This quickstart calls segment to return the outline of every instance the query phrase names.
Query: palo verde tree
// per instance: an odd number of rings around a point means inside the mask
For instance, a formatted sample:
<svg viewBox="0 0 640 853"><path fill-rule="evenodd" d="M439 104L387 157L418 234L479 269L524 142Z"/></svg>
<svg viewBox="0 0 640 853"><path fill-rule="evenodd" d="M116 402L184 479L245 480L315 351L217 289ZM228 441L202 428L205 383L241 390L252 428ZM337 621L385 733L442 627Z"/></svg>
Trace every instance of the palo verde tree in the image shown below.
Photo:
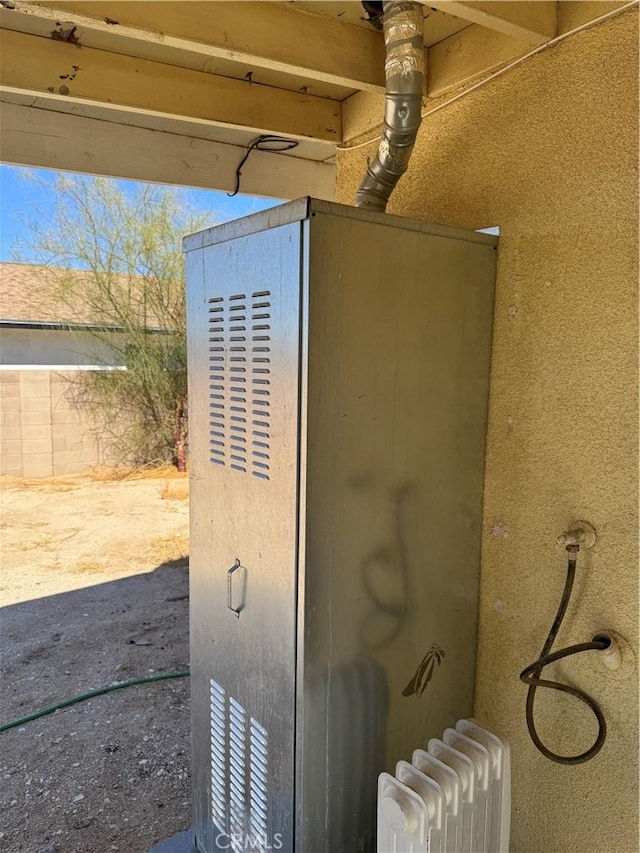
<svg viewBox="0 0 640 853"><path fill-rule="evenodd" d="M116 461L135 465L171 461L184 468L187 433L186 407L187 391L184 276L181 237L206 225L205 217L188 210L174 189L150 185L124 186L109 179L60 174L54 185L55 202L50 212L37 211L26 229L29 236L17 253L41 265L49 287L54 280L55 301L65 322L90 320L82 334L92 336L97 361L120 369L78 371L72 381L75 400L89 411L97 436Z"/></svg>

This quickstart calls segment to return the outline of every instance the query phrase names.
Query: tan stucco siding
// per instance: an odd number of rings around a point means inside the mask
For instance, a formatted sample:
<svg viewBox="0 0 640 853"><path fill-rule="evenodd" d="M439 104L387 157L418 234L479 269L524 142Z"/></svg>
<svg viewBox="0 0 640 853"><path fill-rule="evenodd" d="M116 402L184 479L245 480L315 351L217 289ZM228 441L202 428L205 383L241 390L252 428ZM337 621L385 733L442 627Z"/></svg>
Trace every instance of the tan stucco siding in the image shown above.
<svg viewBox="0 0 640 853"><path fill-rule="evenodd" d="M553 764L538 754L528 737L524 716L525 690L517 673L537 657L554 615L563 586L566 563L554 539L574 518L590 520L600 533L596 551L580 559L575 593L558 644L585 641L598 629L613 628L638 647L638 372L637 157L638 29L635 9L551 48L425 120L408 171L392 198L388 212L471 228L500 225L500 238L486 471L476 715L511 741L513 764L513 851L632 853L638 850L638 671L628 664L618 673L608 673L590 653L556 666L555 673L589 691L602 704L609 727L607 742L597 759L574 768ZM552 746L570 753L586 749L596 735L590 713L573 699L540 693L536 704L540 731ZM374 145L338 155L338 200L351 203Z"/></svg>

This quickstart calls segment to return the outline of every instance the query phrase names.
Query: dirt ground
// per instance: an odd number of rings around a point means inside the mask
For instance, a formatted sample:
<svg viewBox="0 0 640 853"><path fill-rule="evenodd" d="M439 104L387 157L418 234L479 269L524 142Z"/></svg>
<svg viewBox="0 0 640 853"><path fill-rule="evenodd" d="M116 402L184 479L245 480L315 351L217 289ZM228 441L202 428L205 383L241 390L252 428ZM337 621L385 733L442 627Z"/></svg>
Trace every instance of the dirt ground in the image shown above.
<svg viewBox="0 0 640 853"><path fill-rule="evenodd" d="M0 652L1 658L0 724L96 688L143 676L188 669L188 482L165 472L159 476L103 481L81 476L30 482L1 478ZM189 679L185 678L137 686L100 696L0 734L0 851L8 853L146 853L154 844L190 826L190 752Z"/></svg>

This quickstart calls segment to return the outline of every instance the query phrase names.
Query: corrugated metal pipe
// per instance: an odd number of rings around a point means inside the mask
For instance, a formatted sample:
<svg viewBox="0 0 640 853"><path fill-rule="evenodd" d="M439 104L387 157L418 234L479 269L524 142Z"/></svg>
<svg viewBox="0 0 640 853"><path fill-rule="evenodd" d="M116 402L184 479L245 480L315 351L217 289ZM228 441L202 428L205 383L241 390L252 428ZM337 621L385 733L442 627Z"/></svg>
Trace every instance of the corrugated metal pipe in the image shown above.
<svg viewBox="0 0 640 853"><path fill-rule="evenodd" d="M421 121L423 83L424 79L423 11L421 3L398 0L389 0L383 4L384 14L383 21L386 50L385 70L386 84L384 127L378 151L374 160L368 165L367 172L356 194L356 206L385 211L390 196L402 174L406 171Z"/></svg>

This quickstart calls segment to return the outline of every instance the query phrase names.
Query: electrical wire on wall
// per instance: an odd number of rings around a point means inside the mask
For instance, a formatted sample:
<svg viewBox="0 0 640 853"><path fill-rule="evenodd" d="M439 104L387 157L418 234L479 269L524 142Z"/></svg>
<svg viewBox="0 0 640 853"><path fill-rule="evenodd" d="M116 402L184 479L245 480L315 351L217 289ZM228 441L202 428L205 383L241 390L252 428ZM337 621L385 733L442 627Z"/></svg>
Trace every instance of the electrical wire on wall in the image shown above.
<svg viewBox="0 0 640 853"><path fill-rule="evenodd" d="M606 738L606 723L602 710L596 701L582 690L559 682L541 678L542 670L548 665L581 652L594 650L603 651L609 648L611 641L609 637L601 635L594 636L591 641L573 645L555 652L551 650L562 624L570 599L574 583L577 558L580 546L578 541L569 541L566 547L568 558L567 574L563 594L552 626L538 659L523 670L520 675L520 679L529 686L526 703L526 721L530 736L537 749L547 758L557 763L570 765L583 763L593 758L601 750ZM543 743L537 732L534 719L534 704L537 688L548 688L571 695L588 706L596 718L598 725L598 733L596 739L590 748L579 754L571 756L565 756L554 752Z"/></svg>
<svg viewBox="0 0 640 853"><path fill-rule="evenodd" d="M275 135L261 135L250 143L236 170L235 177L235 187L233 193L227 193L227 197L234 197L240 191L241 172L251 153L255 150L273 152L277 153L289 151L298 147L299 143L298 141Z"/></svg>

